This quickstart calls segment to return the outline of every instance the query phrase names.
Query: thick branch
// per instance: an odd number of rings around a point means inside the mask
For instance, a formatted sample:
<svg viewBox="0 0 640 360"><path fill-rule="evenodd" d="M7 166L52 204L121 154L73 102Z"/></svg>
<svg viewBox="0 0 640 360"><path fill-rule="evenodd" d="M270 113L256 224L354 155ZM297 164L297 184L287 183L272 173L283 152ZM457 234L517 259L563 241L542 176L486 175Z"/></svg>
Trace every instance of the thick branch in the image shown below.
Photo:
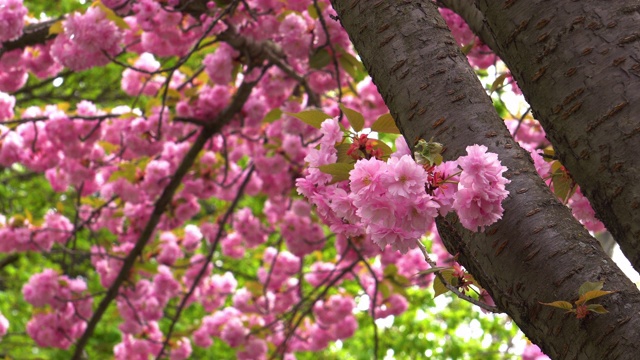
<svg viewBox="0 0 640 360"><path fill-rule="evenodd" d="M476 4L485 17L485 23L497 41L494 50L508 65L541 124L564 166L569 170L598 215L636 269L640 270L640 163L640 119L637 115L640 109L640 47L638 28L640 17L637 6L626 0L620 0L603 2L562 0L549 2L540 0L499 2L491 0L477 0Z"/></svg>
<svg viewBox="0 0 640 360"><path fill-rule="evenodd" d="M503 203L505 210L503 219L482 233L472 233L462 228L454 214L437 221L446 246L489 292L499 308L507 312L524 332L554 358L633 359L638 351L640 334L640 296L637 288L603 252L598 244L557 200L537 174L529 155L513 140L433 3L429 1L411 0L372 3L356 0L333 0L334 7L404 136L411 145L419 139L432 139L447 146L443 155L450 160L464 154L467 146L480 143L496 154L508 170L510 196ZM587 281L605 280L605 289L619 291L601 303L611 312L605 315L591 315L583 320L563 316L562 312L538 303L559 300L576 300L580 285Z"/></svg>

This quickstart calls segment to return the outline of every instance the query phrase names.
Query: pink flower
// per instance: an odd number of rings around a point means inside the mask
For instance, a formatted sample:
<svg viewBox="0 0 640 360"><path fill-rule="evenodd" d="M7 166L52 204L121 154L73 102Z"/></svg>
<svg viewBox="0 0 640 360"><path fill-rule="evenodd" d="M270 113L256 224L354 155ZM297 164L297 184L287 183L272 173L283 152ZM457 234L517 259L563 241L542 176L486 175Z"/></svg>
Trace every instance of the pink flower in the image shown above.
<svg viewBox="0 0 640 360"><path fill-rule="evenodd" d="M251 337L247 342L244 347L244 351L238 352L236 357L240 360L255 360L266 359L267 349L268 351L267 344L264 340L255 337Z"/></svg>
<svg viewBox="0 0 640 360"><path fill-rule="evenodd" d="M391 158L388 163L389 167L388 171L392 174L393 179L387 189L391 195L404 197L406 198L420 194L425 193L425 184L427 175L423 168L419 165L408 155L404 155L398 160Z"/></svg>
<svg viewBox="0 0 640 360"><path fill-rule="evenodd" d="M306 281L313 286L317 287L329 281L333 277L335 277L340 274L341 270L340 268L336 267L336 265L332 263L320 262L316 262L311 265L310 270L304 277Z"/></svg>
<svg viewBox="0 0 640 360"><path fill-rule="evenodd" d="M239 318L235 317L236 318L230 318L225 324L219 337L232 347L237 347L246 344L246 337L249 333L249 329L247 329Z"/></svg>
<svg viewBox="0 0 640 360"><path fill-rule="evenodd" d="M371 235L371 240L375 243L383 250L386 245L390 245L393 250L397 250L404 254L417 246L416 240L419 236L417 237L412 233L402 228L396 227L392 228L384 226L380 226L372 225L369 231Z"/></svg>
<svg viewBox="0 0 640 360"><path fill-rule="evenodd" d="M403 136L398 136L395 141L396 149L396 151L390 156L393 158L400 158L406 155L411 156L411 151Z"/></svg>
<svg viewBox="0 0 640 360"><path fill-rule="evenodd" d="M343 340L349 338L353 336L358 327L358 323L355 318L351 313L341 319L341 321L333 326L336 338Z"/></svg>
<svg viewBox="0 0 640 360"><path fill-rule="evenodd" d="M477 231L478 227L483 228L494 223L502 217L503 209L501 203L501 199L496 201L490 201L483 197L483 193L471 189L461 188L455 195L455 200L453 206L457 213L463 226L468 229L473 231Z"/></svg>
<svg viewBox="0 0 640 360"><path fill-rule="evenodd" d="M59 290L58 274L53 269L45 269L42 273L36 274L32 276L27 284L23 287L22 292L25 300L34 306L39 307L54 303L57 294Z"/></svg>
<svg viewBox="0 0 640 360"><path fill-rule="evenodd" d="M162 85L162 79L158 77L151 78L151 75L133 69L127 68L122 73L121 87L126 93L132 96L137 96L141 94L150 96L154 96ZM160 63L156 61L153 55L149 53L143 53L134 64L134 67L148 72L153 72L160 68Z"/></svg>
<svg viewBox="0 0 640 360"><path fill-rule="evenodd" d="M234 63L234 58L238 57L239 53L226 43L222 42L214 53L209 54L204 58L203 63L206 72L213 83L221 85L228 85L232 80L232 75Z"/></svg>
<svg viewBox="0 0 640 360"><path fill-rule="evenodd" d="M530 154L534 162L535 169L539 176L545 179L549 178L549 173L551 169L551 163L544 160L544 159L537 150L533 149L534 150L530 150Z"/></svg>
<svg viewBox="0 0 640 360"><path fill-rule="evenodd" d="M368 194L375 194L385 191L386 185L383 181L383 178L387 170L387 163L374 158L370 159L364 159L357 161L354 168L350 173L350 186L353 193L358 194L366 192Z"/></svg>
<svg viewBox="0 0 640 360"><path fill-rule="evenodd" d="M352 314L352 312L355 307L354 299L351 297L339 295L332 295L325 301L320 300L314 304L313 312L317 320L324 325L329 326L339 322L346 317Z"/></svg>
<svg viewBox="0 0 640 360"><path fill-rule="evenodd" d="M441 182L435 185L439 186L433 191L434 200L438 202L440 205L439 211L440 215L444 216L453 208L454 196L457 190L457 182L459 182L459 177L455 174L459 172L457 161L446 161L435 167L434 172L434 179Z"/></svg>
<svg viewBox="0 0 640 360"><path fill-rule="evenodd" d="M603 223L594 216L596 216L595 212L592 208L587 198L583 196L581 192L578 189L572 196L569 200L568 205L571 208L573 216L582 223L585 228L590 231L597 232L605 231L605 227Z"/></svg>
<svg viewBox="0 0 640 360"><path fill-rule="evenodd" d="M6 334L9 327L9 322L6 318L1 312L0 315L0 339Z"/></svg>
<svg viewBox="0 0 640 360"><path fill-rule="evenodd" d="M4 92L0 92L0 121L12 119L14 115L15 97Z"/></svg>
<svg viewBox="0 0 640 360"><path fill-rule="evenodd" d="M530 343L525 347L523 354L522 355L522 360L549 360L550 358L544 354L538 346L534 344Z"/></svg>
<svg viewBox="0 0 640 360"><path fill-rule="evenodd" d="M99 7L91 7L83 14L75 13L68 17L63 23L65 31L57 36L51 48L51 53L54 58L70 69L76 71L86 70L92 67L106 65L110 60L104 53L114 57L120 50L120 42L122 38L122 33L114 23L106 18L106 16Z"/></svg>
<svg viewBox="0 0 640 360"><path fill-rule="evenodd" d="M221 240L222 255L238 259L244 258L245 251L245 247L240 234L236 232L229 234Z"/></svg>
<svg viewBox="0 0 640 360"><path fill-rule="evenodd" d="M170 360L185 360L189 358L192 352L191 342L188 338L183 337L175 343L170 352Z"/></svg>
<svg viewBox="0 0 640 360"><path fill-rule="evenodd" d="M328 119L324 121L321 125L320 131L323 136L320 141L322 145L330 146L334 146L337 142L341 142L343 138L343 133L337 120L335 119Z"/></svg>
<svg viewBox="0 0 640 360"><path fill-rule="evenodd" d="M28 12L27 8L23 4L23 0L0 0L0 43L16 39L22 34L24 25L24 18Z"/></svg>
<svg viewBox="0 0 640 360"><path fill-rule="evenodd" d="M458 191L454 196L454 202L453 207L457 212L463 226L472 231L477 231L478 227L483 228L492 224L502 217L503 210L502 202L508 195L504 185L510 182L501 175L507 169L501 165L496 154L488 153L485 146L474 145L467 147L467 156L460 157L457 161L462 170L458 187Z"/></svg>

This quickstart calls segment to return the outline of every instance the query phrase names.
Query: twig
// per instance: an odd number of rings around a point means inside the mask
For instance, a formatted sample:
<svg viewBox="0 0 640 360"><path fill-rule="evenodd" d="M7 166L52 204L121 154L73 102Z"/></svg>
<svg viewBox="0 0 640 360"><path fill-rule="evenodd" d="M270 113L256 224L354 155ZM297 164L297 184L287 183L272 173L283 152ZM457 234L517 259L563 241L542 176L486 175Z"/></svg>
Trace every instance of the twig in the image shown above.
<svg viewBox="0 0 640 360"><path fill-rule="evenodd" d="M480 307L481 308L489 312L496 313L502 313L504 312L494 306L491 306L475 299L461 292L455 287L448 282L443 276L439 270L434 272L438 278L445 286L449 290L460 298ZM430 258L426 249L423 243L419 239L415 241L422 252L426 262L433 268L437 268L437 264Z"/></svg>

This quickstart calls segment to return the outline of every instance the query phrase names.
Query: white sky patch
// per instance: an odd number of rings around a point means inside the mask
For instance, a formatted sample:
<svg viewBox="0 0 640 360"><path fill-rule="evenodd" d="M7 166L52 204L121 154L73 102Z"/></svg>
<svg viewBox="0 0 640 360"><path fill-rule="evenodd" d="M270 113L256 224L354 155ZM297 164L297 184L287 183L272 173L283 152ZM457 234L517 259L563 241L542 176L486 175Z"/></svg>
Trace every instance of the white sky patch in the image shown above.
<svg viewBox="0 0 640 360"><path fill-rule="evenodd" d="M391 315L389 315L389 316L375 320L376 325L378 326L379 330L391 328L392 327L394 322L395 316Z"/></svg>
<svg viewBox="0 0 640 360"><path fill-rule="evenodd" d="M619 246L616 245L613 252L612 259L621 269L633 283L637 284L640 283L640 275L633 267L628 259L624 255L621 251Z"/></svg>

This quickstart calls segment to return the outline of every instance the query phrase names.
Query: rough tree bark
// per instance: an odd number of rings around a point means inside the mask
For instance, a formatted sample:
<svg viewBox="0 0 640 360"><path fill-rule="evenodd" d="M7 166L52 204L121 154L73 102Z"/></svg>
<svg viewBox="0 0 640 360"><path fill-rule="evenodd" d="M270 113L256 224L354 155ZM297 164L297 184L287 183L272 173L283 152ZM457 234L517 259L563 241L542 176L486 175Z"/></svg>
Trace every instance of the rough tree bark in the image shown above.
<svg viewBox="0 0 640 360"><path fill-rule="evenodd" d="M640 33L637 28L640 21L640 4L636 1L573 1L569 0L547 1L514 1L476 0L476 5L484 17L484 29L475 27L482 32L492 34L495 51L509 66L532 109L535 116L543 126L560 159L578 183L601 219L636 269L640 271L640 163L640 80Z"/></svg>
<svg viewBox="0 0 640 360"><path fill-rule="evenodd" d="M640 348L640 292L601 250L597 243L571 215L569 210L558 202L538 176L528 154L515 143L432 2L416 0L391 1L332 0L338 15L407 141L411 144L418 139L433 139L446 145L445 158L451 159L463 154L467 145L482 144L497 154L508 170L510 197L504 201L504 218L483 233L472 233L463 229L454 215L438 220L439 229L447 247L492 295L498 306L510 315L530 339L540 345L545 352L554 358L573 359L632 359ZM602 299L602 304L611 312L604 315L590 315L582 321L564 314L559 310L543 306L538 303L559 300L576 301L578 289L585 281L605 280L605 289L618 291Z"/></svg>

